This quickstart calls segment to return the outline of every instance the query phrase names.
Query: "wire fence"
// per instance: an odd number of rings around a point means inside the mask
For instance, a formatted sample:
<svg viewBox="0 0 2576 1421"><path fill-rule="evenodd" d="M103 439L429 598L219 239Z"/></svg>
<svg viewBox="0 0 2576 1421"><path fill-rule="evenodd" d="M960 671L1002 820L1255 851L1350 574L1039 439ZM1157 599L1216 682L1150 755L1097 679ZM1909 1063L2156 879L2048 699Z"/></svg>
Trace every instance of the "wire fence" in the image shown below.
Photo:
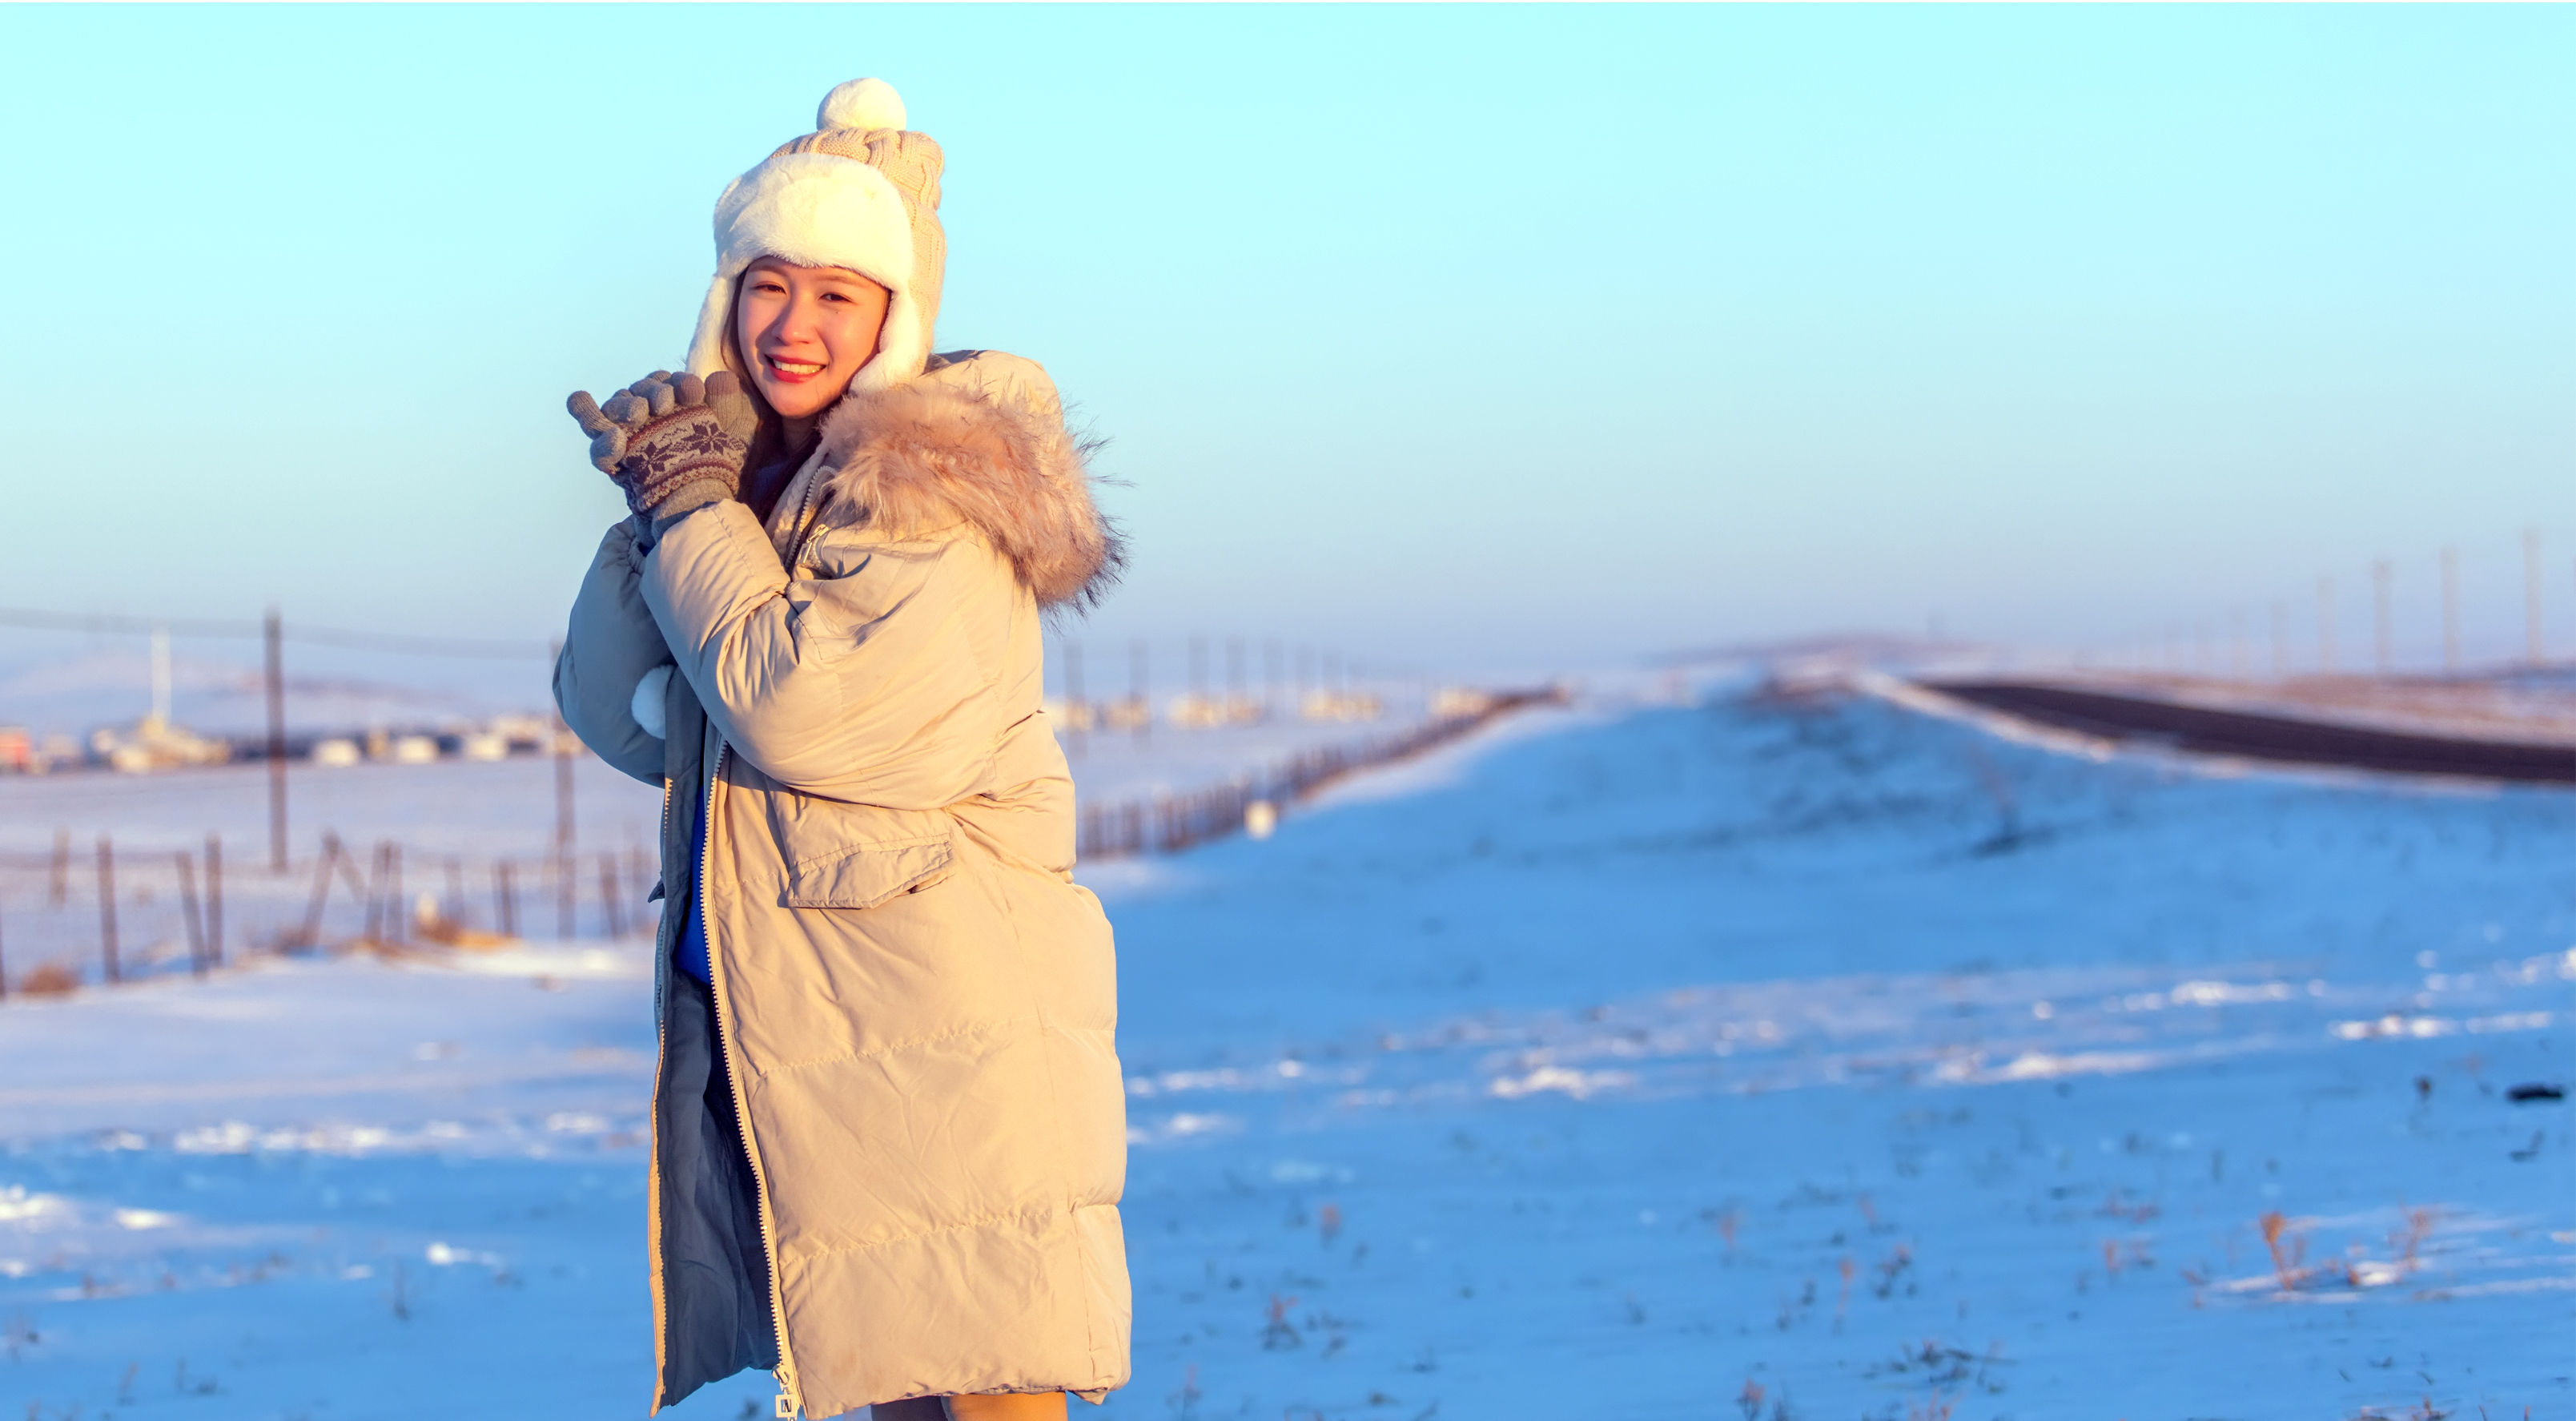
<svg viewBox="0 0 2576 1421"><path fill-rule="evenodd" d="M569 855L544 851L479 856L421 851L392 838L357 847L326 831L314 853L293 859L286 871L230 867L219 835L182 848L120 846L111 834L80 842L61 830L48 852L0 852L0 882L10 885L0 917L0 999L210 971L247 956L360 949L392 953L419 946L500 947L530 938L617 939L652 930L657 919L646 898L657 881L654 863L641 847Z"/></svg>
<svg viewBox="0 0 2576 1421"><path fill-rule="evenodd" d="M1439 717L1401 733L1352 745L1325 746L1299 753L1259 772L1191 793L1089 807L1080 812L1077 828L1077 857L1094 860L1180 851L1242 831L1264 838L1291 807L1347 775L1411 758L1462 737L1504 715L1536 705L1562 703L1564 691L1551 687L1488 694L1474 708Z"/></svg>
<svg viewBox="0 0 2576 1421"><path fill-rule="evenodd" d="M326 830L311 853L245 870L228 859L223 838L143 844L63 829L45 850L0 853L0 1000L211 971L252 956L362 950L392 955L423 948L499 948L530 940L617 940L652 934L659 924L659 863L643 846L577 853L565 847L483 855L441 852L387 837L355 845ZM1243 831L1262 838L1296 805L1349 774L1414 758L1520 709L1564 700L1554 687L1481 695L1470 705L1391 736L1311 749L1200 792L1086 806L1077 822L1078 855L1093 860L1178 852Z"/></svg>

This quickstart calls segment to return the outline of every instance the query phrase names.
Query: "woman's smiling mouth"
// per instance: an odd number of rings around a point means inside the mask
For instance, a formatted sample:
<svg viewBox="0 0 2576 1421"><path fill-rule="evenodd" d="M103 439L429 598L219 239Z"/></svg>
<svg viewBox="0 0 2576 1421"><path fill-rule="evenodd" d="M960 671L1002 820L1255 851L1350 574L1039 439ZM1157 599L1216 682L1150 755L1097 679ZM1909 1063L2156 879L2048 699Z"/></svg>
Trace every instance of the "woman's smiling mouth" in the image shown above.
<svg viewBox="0 0 2576 1421"><path fill-rule="evenodd" d="M789 383L801 383L818 375L827 367L824 363L793 361L772 355L764 355L763 360L772 375L779 380Z"/></svg>

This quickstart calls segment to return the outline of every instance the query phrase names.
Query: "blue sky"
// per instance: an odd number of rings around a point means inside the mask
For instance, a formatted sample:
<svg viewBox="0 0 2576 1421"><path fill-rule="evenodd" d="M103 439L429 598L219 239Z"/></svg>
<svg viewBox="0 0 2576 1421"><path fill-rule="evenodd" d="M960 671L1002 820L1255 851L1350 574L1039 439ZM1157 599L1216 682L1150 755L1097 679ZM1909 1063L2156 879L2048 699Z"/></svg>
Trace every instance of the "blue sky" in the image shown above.
<svg viewBox="0 0 2576 1421"><path fill-rule="evenodd" d="M2546 529L2561 650L2576 650L2576 85L2576 17L2563 8L587 8L0 9L0 154L14 219L0 226L10 506L0 605L187 615L288 613L348 625L493 636L549 635L617 497L587 465L560 400L678 360L710 262L707 214L726 180L799 131L833 82L883 75L947 152L951 263L939 344L1008 348L1042 361L1101 434L1137 567L1086 636L1276 635L1430 667L1581 665L1747 638L1857 626L2096 646L2288 597L2304 620L2318 574L2334 572L2358 628L2369 559L2395 557L2407 646L2429 647L2435 550L2459 544L2478 645L2516 644L2521 529Z"/></svg>

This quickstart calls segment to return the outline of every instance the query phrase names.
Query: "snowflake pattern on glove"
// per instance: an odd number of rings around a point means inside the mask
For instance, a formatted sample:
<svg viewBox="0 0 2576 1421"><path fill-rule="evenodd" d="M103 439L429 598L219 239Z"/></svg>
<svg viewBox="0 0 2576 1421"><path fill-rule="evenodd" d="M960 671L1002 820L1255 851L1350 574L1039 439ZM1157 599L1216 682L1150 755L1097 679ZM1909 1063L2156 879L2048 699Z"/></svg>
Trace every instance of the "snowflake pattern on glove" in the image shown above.
<svg viewBox="0 0 2576 1421"><path fill-rule="evenodd" d="M613 395L604 406L582 391L567 399L567 410L592 438L592 461L618 483L636 514L650 514L679 490L701 484L721 487L720 497L735 496L756 423L755 409L731 371L706 377L657 373Z"/></svg>
<svg viewBox="0 0 2576 1421"><path fill-rule="evenodd" d="M699 456L740 455L748 450L745 442L727 433L711 422L697 421L679 434L673 446L678 453Z"/></svg>
<svg viewBox="0 0 2576 1421"><path fill-rule="evenodd" d="M698 418L647 426L632 439L613 476L628 492L630 506L641 513L651 510L670 492L693 482L710 479L723 483L729 491L738 484L740 469L748 450L747 442L710 419Z"/></svg>

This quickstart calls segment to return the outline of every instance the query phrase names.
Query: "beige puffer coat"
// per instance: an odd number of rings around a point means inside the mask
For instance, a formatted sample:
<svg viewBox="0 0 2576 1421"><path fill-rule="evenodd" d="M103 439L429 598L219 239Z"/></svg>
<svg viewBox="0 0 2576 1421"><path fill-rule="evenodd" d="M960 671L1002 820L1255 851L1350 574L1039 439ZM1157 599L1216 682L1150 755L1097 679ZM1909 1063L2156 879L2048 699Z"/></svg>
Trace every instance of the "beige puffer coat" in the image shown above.
<svg viewBox="0 0 2576 1421"><path fill-rule="evenodd" d="M1094 896L1071 881L1075 820L1068 768L1041 711L1041 607L1093 597L1117 560L1050 382L1035 364L996 352L944 358L907 386L845 398L764 528L745 504L721 502L682 518L646 551L628 523L612 529L580 593L557 674L557 700L575 733L627 773L666 784L659 1068L652 1196L658 1407L743 1366L775 1365L786 1406L820 1418L923 1394L1070 1391L1097 1398L1127 1380L1130 1303L1119 1213L1125 1142L1111 932ZM705 914L713 992L669 966L690 896ZM702 874L688 853L698 803L707 828ZM674 664L655 716L649 673Z"/></svg>

